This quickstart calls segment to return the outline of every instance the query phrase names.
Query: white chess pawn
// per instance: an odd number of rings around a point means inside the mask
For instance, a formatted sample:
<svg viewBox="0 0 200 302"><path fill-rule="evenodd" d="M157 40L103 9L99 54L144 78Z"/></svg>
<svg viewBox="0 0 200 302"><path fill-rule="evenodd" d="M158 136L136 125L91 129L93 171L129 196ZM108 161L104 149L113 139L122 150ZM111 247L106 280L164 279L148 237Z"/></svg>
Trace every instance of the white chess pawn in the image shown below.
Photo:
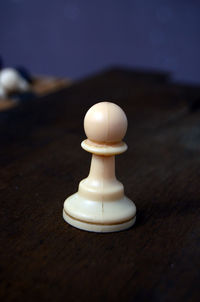
<svg viewBox="0 0 200 302"><path fill-rule="evenodd" d="M90 108L86 114L84 121L84 127L86 135L88 138L81 143L81 147L92 154L92 158L89 176L81 181L79 185L78 192L66 199L64 203L63 216L66 222L77 228L89 231L98 232L111 232L120 231L129 228L135 223L136 217L136 208L134 203L124 195L124 189L123 184L116 179L115 172L115 155L123 153L127 150L127 146L122 140L125 135L127 128L127 119L123 110L116 104L108 102L102 102L96 104Z"/></svg>
<svg viewBox="0 0 200 302"><path fill-rule="evenodd" d="M14 92L25 92L29 90L30 88L30 86L28 82L24 79L21 76L15 69L11 68L4 68L0 73L0 94L3 98L4 97Z"/></svg>

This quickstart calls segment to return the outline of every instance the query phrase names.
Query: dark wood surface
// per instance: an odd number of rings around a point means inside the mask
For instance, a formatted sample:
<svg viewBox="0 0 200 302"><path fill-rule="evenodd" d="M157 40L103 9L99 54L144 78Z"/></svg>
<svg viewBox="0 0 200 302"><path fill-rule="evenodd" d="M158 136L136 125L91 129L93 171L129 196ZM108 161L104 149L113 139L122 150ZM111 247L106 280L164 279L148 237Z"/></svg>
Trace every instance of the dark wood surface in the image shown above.
<svg viewBox="0 0 200 302"><path fill-rule="evenodd" d="M27 103L12 110L0 114L0 226L1 234L0 245L1 249L0 266L0 301L153 301L157 302L200 301L200 114L198 110L199 88L170 83L169 75L159 73L143 72L119 69L112 69L74 84L70 87L41 99ZM124 183L126 195L135 201L138 211L136 225L129 230L118 233L98 234L81 231L70 226L62 220L62 211L65 198L76 191L80 180L87 176L89 170L90 154L81 149L80 144L85 137L83 130L83 116L91 105L102 100L114 101L122 107L126 113L129 121L129 127L125 140L129 147L127 152L117 157L117 177Z"/></svg>

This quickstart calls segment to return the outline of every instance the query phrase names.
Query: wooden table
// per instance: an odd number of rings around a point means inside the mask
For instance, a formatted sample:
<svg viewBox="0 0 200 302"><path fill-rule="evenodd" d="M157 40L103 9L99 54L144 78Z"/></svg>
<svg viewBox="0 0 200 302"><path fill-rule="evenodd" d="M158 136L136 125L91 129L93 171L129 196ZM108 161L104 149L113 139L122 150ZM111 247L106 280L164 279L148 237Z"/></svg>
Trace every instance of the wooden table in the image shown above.
<svg viewBox="0 0 200 302"><path fill-rule="evenodd" d="M39 98L51 93L52 93L63 88L69 87L72 83L71 79L65 78L59 78L47 76L40 76L36 75L38 76L32 76L31 91L31 93L34 93ZM0 96L0 112L3 111L8 110L17 106L21 103L18 99L13 98L13 96L12 96L2 99ZM28 97L29 99L27 99L27 94L25 98L24 96L24 101L29 101L30 97L30 94Z"/></svg>
<svg viewBox="0 0 200 302"><path fill-rule="evenodd" d="M200 301L200 113L198 109L199 88L170 83L169 75L160 73L142 72L119 69L112 69L74 84L70 87L38 100L26 103L9 111L0 113L0 176L0 208L1 246L0 269L0 301L153 301L157 302ZM88 175L90 160L90 154L81 149L80 144L85 137L83 130L83 116L91 105L102 100L114 101L122 107L126 113L129 121L129 127L125 140L129 147L128 151L117 158L117 175L125 186L126 195L135 201L138 212L136 225L129 230L118 233L98 234L81 231L66 224L61 216L65 198L76 191L80 180Z"/></svg>

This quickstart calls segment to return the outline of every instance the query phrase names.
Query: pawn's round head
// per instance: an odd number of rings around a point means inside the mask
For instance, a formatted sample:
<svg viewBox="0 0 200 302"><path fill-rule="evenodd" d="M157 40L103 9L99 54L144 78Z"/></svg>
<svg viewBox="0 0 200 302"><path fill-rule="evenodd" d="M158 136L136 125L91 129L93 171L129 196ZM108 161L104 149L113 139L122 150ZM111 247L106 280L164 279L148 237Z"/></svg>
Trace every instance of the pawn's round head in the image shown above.
<svg viewBox="0 0 200 302"><path fill-rule="evenodd" d="M109 102L101 102L92 106L87 112L85 116L84 123L84 129L87 136L89 140L99 143L117 143L121 141L126 134L127 126L127 119L125 114L123 110L117 105L113 103Z"/></svg>

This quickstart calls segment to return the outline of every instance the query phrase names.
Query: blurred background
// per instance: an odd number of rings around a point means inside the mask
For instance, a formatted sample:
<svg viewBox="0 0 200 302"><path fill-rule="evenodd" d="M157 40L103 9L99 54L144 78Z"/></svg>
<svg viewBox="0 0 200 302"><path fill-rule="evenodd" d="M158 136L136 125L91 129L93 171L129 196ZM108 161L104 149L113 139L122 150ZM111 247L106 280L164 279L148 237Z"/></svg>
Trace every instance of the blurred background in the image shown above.
<svg viewBox="0 0 200 302"><path fill-rule="evenodd" d="M172 72L174 80L183 82L200 83L200 0L103 0L99 1L95 0L0 0L0 55L4 62L5 67L13 67L17 65L22 65L29 69L32 74L61 76L65 76L74 79L78 79L105 68L118 65L133 68L152 69Z"/></svg>

